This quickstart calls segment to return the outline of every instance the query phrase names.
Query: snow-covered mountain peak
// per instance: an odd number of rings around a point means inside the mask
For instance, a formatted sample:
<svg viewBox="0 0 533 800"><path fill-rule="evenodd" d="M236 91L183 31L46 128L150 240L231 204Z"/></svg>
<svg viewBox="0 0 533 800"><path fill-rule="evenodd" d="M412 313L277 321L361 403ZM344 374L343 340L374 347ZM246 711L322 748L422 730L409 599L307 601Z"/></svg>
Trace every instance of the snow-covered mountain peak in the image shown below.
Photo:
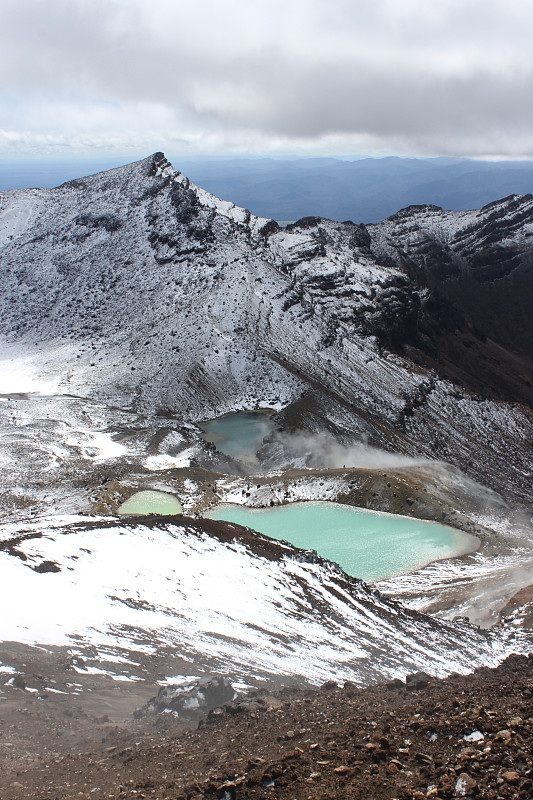
<svg viewBox="0 0 533 800"><path fill-rule="evenodd" d="M169 179L175 185L179 185L186 191L193 192L199 203L232 221L241 225L248 225L252 234L257 234L269 220L252 215L248 210L237 206L233 202L223 200L194 184L183 174L176 169L166 158L163 153L159 152L150 157L156 177Z"/></svg>
<svg viewBox="0 0 533 800"><path fill-rule="evenodd" d="M410 208L383 222L369 227L308 217L283 229L200 189L158 153L134 164L72 181L52 190L28 190L5 193L0 210L0 266L2 277L2 328L6 358L24 344L28 356L35 352L48 375L61 368L63 391L143 411L166 410L190 420L206 419L237 408L287 405L315 392L323 424L344 436L363 431L373 444L451 461L492 486L528 494L528 455L524 446L531 423L533 322L523 298L530 296L533 212L531 198L510 198L478 212L446 212L430 206ZM493 441L503 442L500 455L494 456ZM521 407L505 405L505 401L520 401Z"/></svg>
<svg viewBox="0 0 533 800"><path fill-rule="evenodd" d="M189 519L125 521L39 518L29 504L55 502L64 511L132 491L139 482L164 491L178 480L187 503L193 492L215 501L222 489L195 423L238 409L277 408L278 435L263 443L266 465L283 463L283 436L320 431L348 453L353 444L452 463L483 484L522 502L531 498L532 362L533 325L527 301L531 284L533 207L530 198L511 198L477 212L448 212L429 206L409 208L375 226L307 217L283 229L195 186L159 153L134 164L69 182L51 190L27 190L3 194L0 210L1 337L0 355L5 385L0 401L1 477L14 519L21 508L28 522L4 527L0 551L5 607L15 587L22 598L43 597L42 608L20 601L3 634L27 641L69 646L72 640L99 659L142 666L140 653L181 646L182 660L197 664L207 652L211 666L225 670L231 662L245 678L254 667L264 676L292 673L318 681L332 675L364 681L418 668L441 672L499 660L516 644L508 634L490 634L425 618L376 594L325 562L227 526ZM409 503L424 507L424 477L399 475L398 492ZM267 495L272 503L290 498L291 469ZM333 476L334 500L362 478ZM86 597L87 616L70 615L69 598ZM380 469L380 485L396 499L395 486ZM372 483L368 500L382 490ZM239 484L242 501L250 491ZM191 463L200 450L205 461Z"/></svg>

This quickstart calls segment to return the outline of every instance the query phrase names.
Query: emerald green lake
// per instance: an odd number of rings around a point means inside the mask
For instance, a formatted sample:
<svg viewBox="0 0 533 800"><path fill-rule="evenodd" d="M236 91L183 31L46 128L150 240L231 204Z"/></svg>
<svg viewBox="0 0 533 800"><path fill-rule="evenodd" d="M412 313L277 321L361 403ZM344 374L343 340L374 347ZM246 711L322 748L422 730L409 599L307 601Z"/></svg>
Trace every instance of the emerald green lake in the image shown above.
<svg viewBox="0 0 533 800"><path fill-rule="evenodd" d="M143 490L134 494L127 500L118 507L118 514L122 516L129 515L147 515L151 514L160 515L169 515L182 514L183 510L179 500L173 495L165 492L153 490Z"/></svg>
<svg viewBox="0 0 533 800"><path fill-rule="evenodd" d="M433 561L465 554L476 549L479 541L476 537L438 523L332 503L318 502L298 502L266 509L254 509L232 504L220 505L206 515L213 519L229 521L251 528L272 538L287 541L300 548L316 550L319 555L337 563L349 574L367 581L373 581L412 571Z"/></svg>
<svg viewBox="0 0 533 800"><path fill-rule="evenodd" d="M247 412L235 412L216 419L202 423L198 426L204 431L204 440L212 442L221 453L235 458L255 455L263 440L273 429L274 425L269 416L265 413Z"/></svg>

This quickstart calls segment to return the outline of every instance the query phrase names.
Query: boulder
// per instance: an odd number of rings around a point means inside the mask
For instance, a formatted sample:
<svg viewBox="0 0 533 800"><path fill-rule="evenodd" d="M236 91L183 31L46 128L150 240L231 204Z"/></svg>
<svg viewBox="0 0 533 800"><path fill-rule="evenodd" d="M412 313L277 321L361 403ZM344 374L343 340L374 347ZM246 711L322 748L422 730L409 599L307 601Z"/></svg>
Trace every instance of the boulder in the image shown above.
<svg viewBox="0 0 533 800"><path fill-rule="evenodd" d="M170 712L179 717L190 718L209 713L213 709L235 700L236 693L228 677L210 675L199 680L192 684L162 686L157 695L140 708L133 711L136 719L153 714Z"/></svg>

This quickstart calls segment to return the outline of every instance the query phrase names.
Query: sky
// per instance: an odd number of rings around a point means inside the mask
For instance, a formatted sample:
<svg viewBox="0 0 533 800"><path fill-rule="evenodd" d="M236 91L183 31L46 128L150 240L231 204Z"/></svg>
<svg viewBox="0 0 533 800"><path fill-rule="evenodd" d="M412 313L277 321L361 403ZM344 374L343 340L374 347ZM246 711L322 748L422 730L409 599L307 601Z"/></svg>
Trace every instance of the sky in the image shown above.
<svg viewBox="0 0 533 800"><path fill-rule="evenodd" d="M187 157L246 155L371 155L462 156L488 158L533 158L533 2L527 0L265 0L0 0L0 159L55 158L107 156L134 160L158 150Z"/></svg>

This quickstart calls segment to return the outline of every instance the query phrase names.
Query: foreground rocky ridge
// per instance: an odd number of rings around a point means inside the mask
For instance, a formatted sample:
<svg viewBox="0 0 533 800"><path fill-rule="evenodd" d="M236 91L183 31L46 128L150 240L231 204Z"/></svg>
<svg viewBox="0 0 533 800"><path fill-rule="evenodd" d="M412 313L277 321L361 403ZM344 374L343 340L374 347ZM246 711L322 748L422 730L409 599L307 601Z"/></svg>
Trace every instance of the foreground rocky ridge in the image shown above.
<svg viewBox="0 0 533 800"><path fill-rule="evenodd" d="M2 717L0 796L8 798L82 796L135 797L248 796L247 792L270 792L273 780L278 791L307 789L324 777L328 791L353 790L352 783L362 775L365 788L375 778L399 773L405 787L428 777L425 770L436 766L449 789L455 773L443 767L438 747L453 747L449 763L456 772L455 744L442 735L437 749L427 744L427 723L440 734L450 719L438 724L439 705L453 717L451 731L461 745L459 727L484 724L483 732L494 734L494 717L483 709L470 717L448 709L441 696L423 713L394 699L439 683L428 677L499 663L510 653L529 652L531 640L526 624L531 608L520 603L503 627L482 631L461 620L453 622L435 619L407 608L349 576L328 561L235 525L176 516L168 519L140 518L137 522L106 519L46 520L4 527L0 547L0 606L12 609L2 620L0 654ZM237 698L228 682L221 681L223 710L211 713L216 738L198 739L196 733L175 738L197 721L193 690L174 692L172 684L199 685L195 677L215 672L230 675ZM522 674L531 675L530 658L508 662L520 665L513 686L529 702ZM389 687L375 690L382 699L378 705L355 687L385 680ZM392 719L399 707L399 732L391 739ZM322 699L310 685L329 681ZM516 762L521 782L528 779L519 755ZM362 714L357 736L353 715ZM412 752L400 736L421 748ZM335 683L346 683L339 695ZM456 674L454 686L463 686Z"/></svg>
<svg viewBox="0 0 533 800"><path fill-rule="evenodd" d="M439 458L460 466L476 479L515 498L530 499L531 385L531 316L529 312L533 203L530 197L512 197L476 212L444 212L431 206L407 209L382 223L367 227L310 218L283 229L202 191L170 166L161 153L139 163L63 185L55 190L25 190L3 193L0 211L0 262L3 282L2 315L7 357L23 349L36 354L42 374L59 378L58 390L144 411L172 412L193 421L238 408L300 404L292 423L327 428L343 439L363 438L380 447Z"/></svg>
<svg viewBox="0 0 533 800"><path fill-rule="evenodd" d="M351 685L326 684L319 692L288 689L268 695L255 694L245 703L232 703L203 722L198 731L180 732L178 721L166 714L158 730L135 731L134 739L124 731L112 730L103 737L100 749L86 754L58 755L48 763L30 768L12 766L0 774L0 789L6 800L29 798L174 798L178 799L270 797L288 798L366 798L411 800L465 798L529 800L533 789L533 773L531 769L533 668L531 658L513 656L494 670L483 668L466 677L452 676L440 682L421 675L389 685L360 690Z"/></svg>

